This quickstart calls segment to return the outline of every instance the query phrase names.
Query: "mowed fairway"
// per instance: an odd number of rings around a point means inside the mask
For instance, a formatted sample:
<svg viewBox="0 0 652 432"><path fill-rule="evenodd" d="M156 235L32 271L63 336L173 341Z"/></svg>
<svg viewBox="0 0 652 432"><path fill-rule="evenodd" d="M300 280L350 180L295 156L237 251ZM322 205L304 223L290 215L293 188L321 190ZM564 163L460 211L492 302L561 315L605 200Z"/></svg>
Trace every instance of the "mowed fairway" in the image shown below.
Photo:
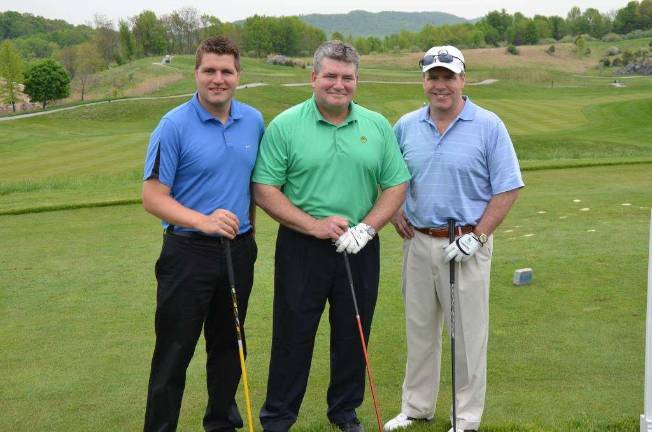
<svg viewBox="0 0 652 432"><path fill-rule="evenodd" d="M492 276L488 395L482 431L636 431L643 404L646 281L652 178L652 79L628 79L624 88L610 86L612 79L579 77L524 65L519 79L505 80L511 71L496 68L497 84L466 87L465 92L476 102L500 114L513 136L527 183L515 208L496 233ZM112 102L28 119L0 122L0 336L2 347L0 402L0 431L132 431L142 429L149 364L154 343L153 322L155 296L154 263L160 250L161 226L138 205L143 159L148 137L162 114L188 98ZM384 420L398 414L405 359L404 319L400 294L401 242L390 226L383 231L381 290L369 346ZM255 417L264 399L270 346L274 240L277 225L259 210L257 276L247 323L249 353L248 366ZM269 66L247 59L244 79L271 85L240 90L237 97L261 109L267 122L283 109L310 96L310 86L286 87L281 83L308 82L309 71ZM296 430L330 431L325 415L329 366L327 321L321 322L309 385ZM386 115L391 121L424 103L419 84L361 83L357 101ZM204 342L199 343L189 371L179 431L200 431L205 401ZM388 68L379 63L361 71L361 80L417 82L420 74L405 68ZM447 432L451 374L445 366L435 422L413 430ZM180 62L186 76L159 92L166 95L188 91L191 60ZM524 267L534 268L534 283L523 288L511 285L512 271ZM358 412L368 431L374 429L374 413L367 399ZM565 88L536 78L542 75L560 77ZM495 64L476 73L490 79ZM134 203L99 207L113 202Z"/></svg>

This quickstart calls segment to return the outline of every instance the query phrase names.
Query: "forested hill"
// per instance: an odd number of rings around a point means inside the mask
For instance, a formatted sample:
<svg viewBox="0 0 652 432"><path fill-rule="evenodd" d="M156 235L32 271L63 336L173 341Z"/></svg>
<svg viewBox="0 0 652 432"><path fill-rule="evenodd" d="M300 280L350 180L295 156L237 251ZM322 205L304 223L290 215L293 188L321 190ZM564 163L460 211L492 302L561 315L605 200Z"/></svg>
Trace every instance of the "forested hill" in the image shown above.
<svg viewBox="0 0 652 432"><path fill-rule="evenodd" d="M402 30L406 30L414 32L420 30L425 24L439 25L465 23L470 21L451 14L439 12L406 12L386 11L375 13L360 10L356 10L345 14L314 14L300 15L299 18L305 22L323 30L329 36L336 32L340 33L345 36L374 36L381 37L398 33Z"/></svg>

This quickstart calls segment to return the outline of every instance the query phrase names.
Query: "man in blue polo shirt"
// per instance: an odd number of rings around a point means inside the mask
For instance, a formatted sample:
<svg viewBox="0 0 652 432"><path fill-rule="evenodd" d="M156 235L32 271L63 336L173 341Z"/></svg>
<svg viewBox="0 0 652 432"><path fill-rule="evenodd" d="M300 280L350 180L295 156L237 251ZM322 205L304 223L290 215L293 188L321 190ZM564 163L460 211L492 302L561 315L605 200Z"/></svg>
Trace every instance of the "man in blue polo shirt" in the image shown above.
<svg viewBox="0 0 652 432"><path fill-rule="evenodd" d="M250 180L264 126L261 114L251 107L232 98L240 77L239 50L228 38L218 37L204 40L197 49L195 71L197 91L191 100L168 112L151 135L146 159L142 197L144 209L163 220L163 247L155 268L158 285L155 322L156 342L151 366L144 431L176 431L185 382L186 370L203 327L206 342L208 402L203 421L205 431L233 431L243 425L234 397L241 375L223 242L230 241L241 324L244 324L249 296L253 283L253 273L257 250L253 236L254 210L250 193Z"/></svg>
<svg viewBox="0 0 652 432"><path fill-rule="evenodd" d="M412 176L403 208L393 217L392 222L404 241L403 284L408 349L406 371L403 387L401 412L385 425L386 432L406 427L418 420L431 420L434 414L439 384L442 322L450 323L449 262L456 264L455 306L457 431L476 431L479 427L484 407L486 380L486 359L488 336L489 279L493 244L492 234L508 213L523 183L515 151L505 126L495 114L476 105L462 93L465 81L464 55L454 46L441 46L428 50L420 63L423 74L423 86L429 105L405 115L395 124L395 132L402 152ZM450 218L456 221L456 242L449 244L447 223Z"/></svg>

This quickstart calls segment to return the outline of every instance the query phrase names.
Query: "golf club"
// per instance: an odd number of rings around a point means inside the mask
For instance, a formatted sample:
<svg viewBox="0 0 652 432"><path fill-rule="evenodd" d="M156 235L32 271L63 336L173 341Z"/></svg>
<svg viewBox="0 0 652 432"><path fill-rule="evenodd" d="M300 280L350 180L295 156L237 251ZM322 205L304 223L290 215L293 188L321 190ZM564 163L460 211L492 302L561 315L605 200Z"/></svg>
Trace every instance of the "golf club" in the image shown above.
<svg viewBox="0 0 652 432"><path fill-rule="evenodd" d="M228 278L231 294L236 333L238 344L239 355L241 370L246 408L248 431L250 432L254 432L251 403L246 369L244 352L239 315L234 277L233 263L231 253L231 241L227 239L223 239L226 258Z"/></svg>
<svg viewBox="0 0 652 432"><path fill-rule="evenodd" d="M343 252L344 263L353 300L357 323L359 333L368 377L375 412L378 424L378 428L379 432L383 432L383 424L379 407L376 396L375 386L372 373L365 339L357 302L349 260L347 252Z"/></svg>
<svg viewBox="0 0 652 432"><path fill-rule="evenodd" d="M457 432L456 421L456 396L455 373L455 297L454 293L455 283L455 260L450 260L450 327L451 349L451 361L452 401L453 431ZM455 242L455 219L449 219L448 224L449 244Z"/></svg>

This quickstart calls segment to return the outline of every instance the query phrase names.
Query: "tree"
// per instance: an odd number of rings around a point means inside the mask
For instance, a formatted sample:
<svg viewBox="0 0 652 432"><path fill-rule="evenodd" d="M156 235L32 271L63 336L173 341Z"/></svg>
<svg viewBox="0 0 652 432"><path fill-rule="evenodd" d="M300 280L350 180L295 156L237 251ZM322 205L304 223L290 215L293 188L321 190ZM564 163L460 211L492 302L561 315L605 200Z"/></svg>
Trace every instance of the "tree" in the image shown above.
<svg viewBox="0 0 652 432"><path fill-rule="evenodd" d="M117 32L113 29L113 22L108 18L97 13L94 18L95 24L95 30L93 38L93 43L95 43L100 54L106 64L108 64L116 59L117 50L119 41Z"/></svg>
<svg viewBox="0 0 652 432"><path fill-rule="evenodd" d="M76 74L81 96L81 101L83 101L85 93L93 78L94 74L103 68L103 61L96 47L91 43L85 43L79 45L77 48L78 52L76 66Z"/></svg>
<svg viewBox="0 0 652 432"><path fill-rule="evenodd" d="M131 19L133 27L132 30L136 43L136 48L140 55L145 56L165 54L167 50L166 29L161 21L157 17L155 13L151 11L146 10Z"/></svg>
<svg viewBox="0 0 652 432"><path fill-rule="evenodd" d="M49 101L65 98L70 94L70 80L63 66L51 59L47 59L38 62L32 65L25 74L24 85L24 92L29 96L32 101L41 102L44 110Z"/></svg>
<svg viewBox="0 0 652 432"><path fill-rule="evenodd" d="M3 99L6 103L10 103L14 112L17 110L15 106L17 99L17 85L23 78L24 63L14 44L9 40L5 40L0 46L0 76L4 78L3 93Z"/></svg>
<svg viewBox="0 0 652 432"><path fill-rule="evenodd" d="M133 35L129 29L129 25L126 21L120 20L119 25L120 50L120 54L124 62L133 60L135 57L135 41Z"/></svg>
<svg viewBox="0 0 652 432"><path fill-rule="evenodd" d="M74 79L76 75L77 60L78 52L77 46L63 48L56 53L56 59L63 65L71 79Z"/></svg>
<svg viewBox="0 0 652 432"><path fill-rule="evenodd" d="M637 28L637 19L638 7L639 5L637 1L631 1L623 8L619 9L614 20L614 25L613 25L615 33L625 34L631 32Z"/></svg>

